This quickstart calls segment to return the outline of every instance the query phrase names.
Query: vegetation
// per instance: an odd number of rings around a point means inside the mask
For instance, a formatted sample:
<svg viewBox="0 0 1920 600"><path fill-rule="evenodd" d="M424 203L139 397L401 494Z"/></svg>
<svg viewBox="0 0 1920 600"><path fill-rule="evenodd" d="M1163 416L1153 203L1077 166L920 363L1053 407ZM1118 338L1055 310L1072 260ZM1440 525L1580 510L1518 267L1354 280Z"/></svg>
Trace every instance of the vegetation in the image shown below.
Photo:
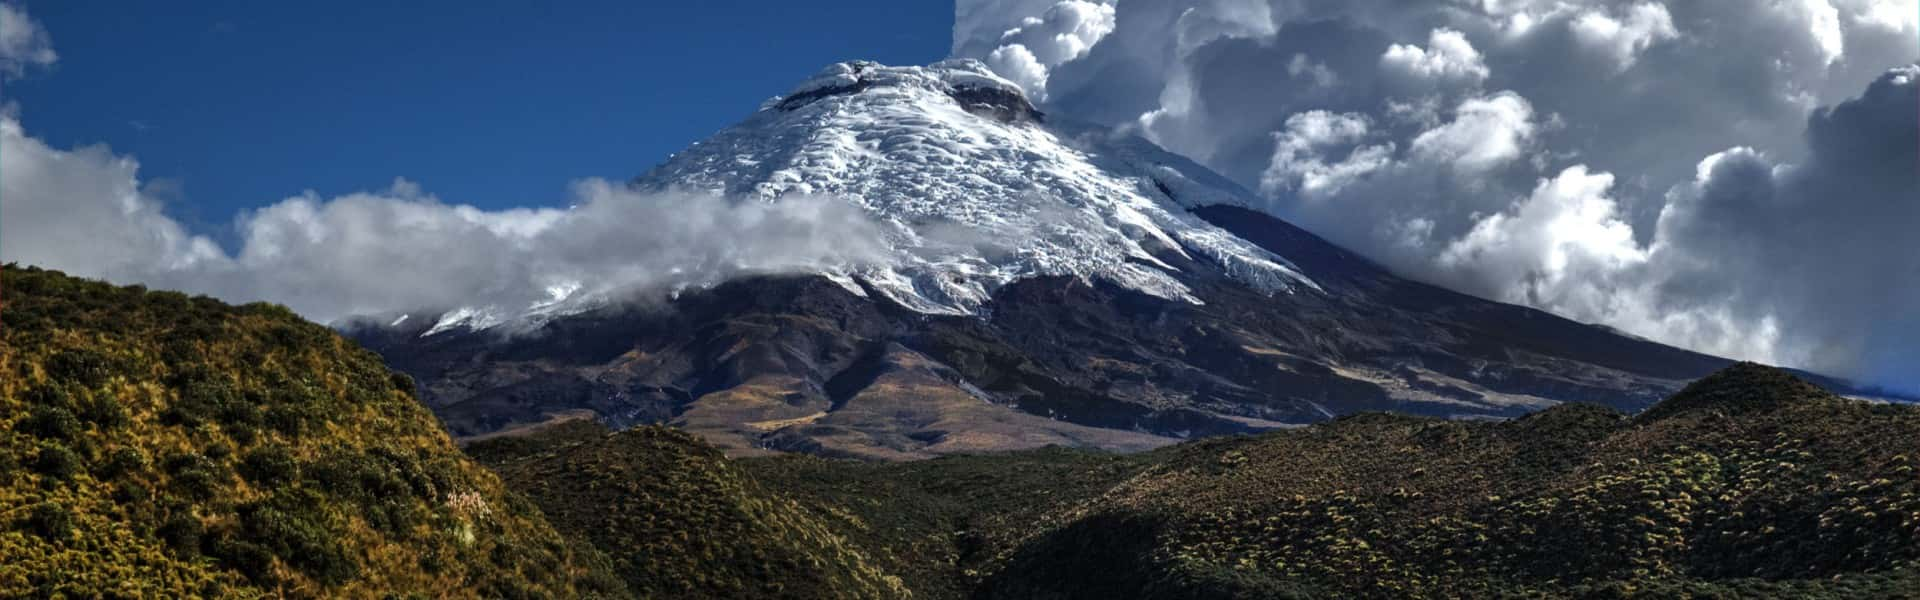
<svg viewBox="0 0 1920 600"><path fill-rule="evenodd" d="M873 567L860 550L793 502L768 492L716 449L683 432L658 426L641 427L611 434L591 422L571 422L533 439L502 438L473 444L468 451L498 469L510 484L527 491L560 530L589 541L606 552L630 589L642 598L757 598L905 598L911 595L899 580Z"/></svg>
<svg viewBox="0 0 1920 600"><path fill-rule="evenodd" d="M1774 369L1742 364L1701 381L1636 419L1590 406L1564 406L1503 423L1448 422L1386 415L1364 415L1292 432L1183 445L1164 452L1150 468L1072 511L1059 524L1008 549L1003 568L987 578L977 596L991 598L1101 597L1100 589L1128 589L1134 597L1191 598L1335 597L1899 597L1920 589L1920 482L1909 463L1920 451L1920 409L1841 399Z"/></svg>
<svg viewBox="0 0 1920 600"><path fill-rule="evenodd" d="M566 529L593 533L609 552L638 539L674 540L678 531L709 531L714 516L659 516L680 506L710 506L732 493L692 484L723 472L728 486L758 494L784 493L809 515L782 514L782 519L819 524L849 545L839 562L897 576L920 598L1211 598L1438 597L1593 598L1900 597L1920 588L1920 481L1911 462L1920 457L1920 409L1841 399L1774 369L1745 365L1711 376L1637 418L1596 406L1566 405L1513 421L1472 423L1370 413L1293 431L1200 441L1128 456L1059 449L899 463L866 463L795 456L748 459L736 469L692 437L654 428L613 435L581 423L570 434L501 440L472 448L506 470L513 485L550 490L539 501ZM740 557L776 541L737 534L717 537L755 548L668 546L664 553ZM680 573L743 573L728 560L670 566ZM643 492L611 486L634 477L653 477ZM666 592L655 583L629 578L634 588ZM646 514L650 529L619 525ZM834 597L811 584L802 597ZM792 574L763 573L784 583Z"/></svg>
<svg viewBox="0 0 1920 600"><path fill-rule="evenodd" d="M862 462L793 455L739 461L748 471L769 487L784 492L868 552L876 564L908 581L916 595L928 598L966 598L1001 558L995 550L1012 546L1068 509L1130 478L1149 465L1148 455L1120 455L1097 451L1052 447L1032 451L942 458L910 462Z"/></svg>
<svg viewBox="0 0 1920 600"><path fill-rule="evenodd" d="M1290 431L1198 441L1131 456L1059 449L873 464L798 456L730 460L698 437L657 426L612 433L591 422L570 421L530 435L475 442L464 457L412 396L412 383L352 344L273 305L228 306L211 300L84 282L47 271L6 268L0 326L0 595L20 597L367 597L382 596L733 598L1579 598L1912 597L1920 576L1920 408L1842 399L1775 369L1743 364L1702 380L1638 416L1571 404L1501 423L1366 414Z"/></svg>
<svg viewBox="0 0 1920 600"><path fill-rule="evenodd" d="M206 298L77 280L52 271L6 266L0 277L5 293L0 310L0 597L354 597L451 596L512 598L625 595L597 553L574 551L529 502L508 492L496 476L462 455L414 396L411 380L389 371L375 356L276 305L231 306Z"/></svg>

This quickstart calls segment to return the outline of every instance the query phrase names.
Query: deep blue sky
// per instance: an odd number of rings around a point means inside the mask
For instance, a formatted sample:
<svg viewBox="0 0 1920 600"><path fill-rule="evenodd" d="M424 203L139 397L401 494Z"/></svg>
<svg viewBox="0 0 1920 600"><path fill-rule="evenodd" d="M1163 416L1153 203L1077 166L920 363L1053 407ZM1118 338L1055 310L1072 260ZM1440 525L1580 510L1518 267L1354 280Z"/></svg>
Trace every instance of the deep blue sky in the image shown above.
<svg viewBox="0 0 1920 600"><path fill-rule="evenodd" d="M873 0L818 2L733 1L671 2L250 2L197 3L28 0L25 8L49 30L60 61L8 84L2 96L18 103L27 132L62 148L101 142L141 160L143 180L167 179L182 183L183 196L169 202L169 213L226 242L234 213L312 189L326 196L387 186L397 175L412 179L445 201L491 208L559 204L570 180L591 176L625 179L753 111L759 104L831 62L859 58L898 64L924 64L946 56L953 10L948 2Z"/></svg>

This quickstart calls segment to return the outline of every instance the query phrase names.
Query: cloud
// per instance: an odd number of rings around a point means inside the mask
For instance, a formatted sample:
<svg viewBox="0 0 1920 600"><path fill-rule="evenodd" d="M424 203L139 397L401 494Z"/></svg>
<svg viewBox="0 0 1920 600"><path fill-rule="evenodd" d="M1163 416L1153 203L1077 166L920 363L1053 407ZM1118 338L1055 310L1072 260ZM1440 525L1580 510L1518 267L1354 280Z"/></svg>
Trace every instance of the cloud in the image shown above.
<svg viewBox="0 0 1920 600"><path fill-rule="evenodd" d="M1496 299L1559 309L1574 314L1604 314L1612 309L1619 291L1606 284L1614 274L1639 267L1647 261L1647 251L1636 243L1633 228L1620 220L1616 201L1610 196L1615 180L1611 174L1590 172L1586 167L1575 165L1540 183L1529 195L1516 201L1509 209L1480 219L1466 234L1447 243L1437 259L1438 268L1458 273L1459 278L1476 280L1467 287L1494 291Z"/></svg>
<svg viewBox="0 0 1920 600"><path fill-rule="evenodd" d="M510 313L557 300L592 301L631 292L708 285L739 274L851 269L883 257L881 226L852 204L836 198L795 196L777 203L726 200L713 195L675 192L642 193L602 180L577 181L567 199L571 207L488 210L443 202L403 179L385 189L324 198L310 192L243 214L235 225L240 242L231 254L168 217L157 195L141 189L137 162L101 146L60 151L24 133L17 119L0 119L0 254L5 260L65 270L78 275L205 293L233 301L266 300L283 303L312 319L328 321L351 315L472 307Z"/></svg>
<svg viewBox="0 0 1920 600"><path fill-rule="evenodd" d="M1471 175L1496 169L1522 157L1535 134L1532 106L1523 98L1509 91L1487 97L1467 99L1458 106L1454 120L1442 126L1422 132L1412 139L1410 150L1413 160L1446 166L1457 172Z"/></svg>
<svg viewBox="0 0 1920 600"><path fill-rule="evenodd" d="M1007 6L1020 6L1041 9L1033 16L1027 16L1011 22L1003 20L972 20L968 16L984 16L984 10L957 16L956 30L968 29L965 35L956 33L956 54L975 47L986 50L981 58L998 74L1018 84L1035 100L1045 100L1050 67L1080 58L1095 44L1115 29L1115 10L1112 4L1082 0L1062 0L1040 8L1041 3L1009 2Z"/></svg>
<svg viewBox="0 0 1920 600"><path fill-rule="evenodd" d="M1753 149L1734 148L1701 160L1694 180L1671 189L1652 245L1661 302L1680 305L1720 303L1739 307L1751 321L1756 315L1775 318L1781 331L1780 359L1920 390L1920 311L1920 249L1911 241L1920 224L1920 104L1920 66L1907 66L1885 73L1859 97L1812 113L1807 126L1807 158L1798 163L1780 163Z"/></svg>
<svg viewBox="0 0 1920 600"><path fill-rule="evenodd" d="M22 76L29 67L45 67L54 64L59 59L51 44L51 37L40 23L30 17L22 7L9 3L0 3L0 78L10 79Z"/></svg>
<svg viewBox="0 0 1920 600"><path fill-rule="evenodd" d="M138 163L101 145L61 151L25 134L16 118L0 115L0 208L0 256L9 261L47 265L84 265L88 271L102 277L124 277L152 268L188 268L221 257L216 245L206 238L192 235L163 213L161 205L142 189L137 177Z"/></svg>
<svg viewBox="0 0 1920 600"><path fill-rule="evenodd" d="M1114 28L1079 57L1047 66L1045 111L1134 131L1265 194L1269 210L1411 276L1714 353L1807 366L1920 389L1908 372L1920 349L1919 332L1902 324L1920 299L1909 232L1920 229L1913 202L1914 142L1886 137L1914 130L1914 104L1876 100L1910 87L1911 75L1886 69L1920 60L1920 14L1909 0L1781 0L1738 5L1647 0L1466 0L1451 2L1236 0L1189 2L1131 0L1114 4ZM983 13L1044 6L961 1L957 12L979 22L1016 23L1026 15ZM968 28L955 27L956 56L982 56L996 47Z"/></svg>
<svg viewBox="0 0 1920 600"><path fill-rule="evenodd" d="M1370 118L1354 113L1335 114L1325 111L1309 111L1290 116L1283 131L1275 133L1276 149L1271 163L1261 179L1261 188L1272 193L1295 193L1306 199L1322 199L1337 195L1369 174L1391 164L1394 148L1393 144L1361 146L1357 143L1367 139L1371 128ZM1330 162L1328 157L1342 149L1347 152L1343 158Z"/></svg>
<svg viewBox="0 0 1920 600"><path fill-rule="evenodd" d="M1619 16L1602 11L1581 12L1567 24L1576 41L1614 62L1616 72L1634 66L1640 54L1655 43L1677 38L1679 34L1665 5L1657 3L1641 3L1625 8ZM1836 23L1832 29L1820 28L1813 32L1824 49L1838 33ZM1829 12L1822 14L1831 18L1834 13ZM1837 55L1837 46L1832 53Z"/></svg>
<svg viewBox="0 0 1920 600"><path fill-rule="evenodd" d="M1426 48L1410 44L1392 44L1381 57L1381 69L1396 77L1408 88L1415 89L1436 87L1442 85L1477 85L1490 75L1481 55L1464 35L1457 31L1442 28L1432 30Z"/></svg>

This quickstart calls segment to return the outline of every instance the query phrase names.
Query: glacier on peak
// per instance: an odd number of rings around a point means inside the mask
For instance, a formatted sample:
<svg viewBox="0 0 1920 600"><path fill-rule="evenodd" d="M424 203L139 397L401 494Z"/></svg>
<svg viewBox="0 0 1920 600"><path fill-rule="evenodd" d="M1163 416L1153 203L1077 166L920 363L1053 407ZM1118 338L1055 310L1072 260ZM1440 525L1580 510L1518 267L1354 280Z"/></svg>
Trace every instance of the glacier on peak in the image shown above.
<svg viewBox="0 0 1920 600"><path fill-rule="evenodd" d="M924 67L891 67L863 61L832 65L741 122L687 148L634 182L643 188L700 190L775 202L787 193L842 196L888 224L897 261L845 273L908 307L931 313L971 313L985 303L994 289L1018 278L1054 275L1092 277L1159 297L1198 302L1158 253L1214 264L1251 285L1273 293L1317 287L1287 262L1188 213L1188 208L1216 204L1254 206L1258 200L1243 187L1139 138L1041 116L1017 86L972 60L948 60Z"/></svg>
<svg viewBox="0 0 1920 600"><path fill-rule="evenodd" d="M1191 214L1188 209L1209 205L1258 206L1258 198L1241 186L1141 138L1041 114L1018 87L975 60L949 60L922 67L897 67L862 61L832 64L736 124L694 144L630 183L637 189L714 193L744 201L776 202L788 195L842 197L879 222L893 256L878 264L850 265L820 274L859 295L871 289L916 312L972 315L983 307L997 288L1021 278L1067 275L1101 281L1170 300L1200 302L1163 256L1210 266L1268 294L1319 288L1288 261ZM465 308L445 313L428 334L459 328L484 329L510 321L537 322L605 304L607 298L565 297L524 309L518 319L504 318L499 310Z"/></svg>

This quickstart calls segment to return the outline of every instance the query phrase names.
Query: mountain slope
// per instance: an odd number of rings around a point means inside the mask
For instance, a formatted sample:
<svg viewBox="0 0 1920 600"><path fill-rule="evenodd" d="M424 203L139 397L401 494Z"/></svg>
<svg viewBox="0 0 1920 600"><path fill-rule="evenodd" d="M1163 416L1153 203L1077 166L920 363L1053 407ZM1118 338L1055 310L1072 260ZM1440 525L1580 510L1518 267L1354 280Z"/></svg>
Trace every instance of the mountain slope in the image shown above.
<svg viewBox="0 0 1920 600"><path fill-rule="evenodd" d="M728 460L692 437L642 427L643 450L582 422L556 432L474 445L484 458L498 444L520 457L596 456L597 464L631 464L670 457L657 467L676 474L686 456L701 456L699 469L727 471L753 493L791 498L808 521L827 530L872 569L892 574L919 598L1321 598L1905 597L1920 586L1920 482L1912 462L1920 452L1920 408L1839 398L1777 369L1741 364L1704 378L1637 418L1593 405L1565 405L1499 423L1367 413L1293 430L1207 439L1125 456L1060 448L904 462L861 462L796 455ZM543 500L627 515L576 484L578 469L540 468L508 476L514 486L551 489ZM644 502L670 508L713 496L701 492L678 498L665 488Z"/></svg>
<svg viewBox="0 0 1920 600"><path fill-rule="evenodd" d="M0 278L0 527L0 597L379 597L427 591L450 597L574 597L624 594L595 552L575 552L523 498L507 492L498 477L463 456L412 393L412 382L332 332L272 305L230 306L202 297L76 280L55 272L6 266Z"/></svg>
<svg viewBox="0 0 1920 600"><path fill-rule="evenodd" d="M1595 407L1562 406L1502 424L1444 422L1379 415L1356 416L1295 433L1183 445L1153 468L1062 516L1061 524L1012 551L1005 569L986 580L981 598L1102 597L1080 584L1138 586L1135 597L1391 596L1440 597L1511 595L1609 597L1639 593L1659 597L1889 597L1920 584L1920 485L1909 462L1920 450L1920 409L1841 399L1775 369L1742 364L1700 381L1636 419ZM1092 556L1065 551L1114 537L1117 526L1134 532L1127 550ZM1128 582L1061 580L1058 573L1133 573Z"/></svg>
<svg viewBox="0 0 1920 600"><path fill-rule="evenodd" d="M615 426L670 422L738 454L780 450L892 459L1058 444L1139 450L1190 437L1295 426L1371 409L1450 417L1513 417L1571 400L1635 411L1730 362L1414 282L1257 210L1259 198L1217 175L1141 140L1068 123L1038 112L1010 85L975 63L954 60L927 67L887 67L866 63L837 64L725 131L694 145L633 182L636 187L710 190L770 203L793 194L830 195L855 204L885 227L890 256L875 265L823 265L813 272L745 277L698 289L642 292L626 298L568 298L506 322L504 308L473 307L345 326L351 335L421 381L423 397L456 435L481 435L584 410Z"/></svg>
<svg viewBox="0 0 1920 600"><path fill-rule="evenodd" d="M499 471L509 484L529 494L561 531L596 544L612 558L614 568L639 598L848 598L895 599L909 596L898 579L882 573L830 529L786 499L767 492L714 449L683 432L656 426L640 427L610 434L598 425L577 421L543 433L538 446L512 437L476 443L468 451Z"/></svg>

